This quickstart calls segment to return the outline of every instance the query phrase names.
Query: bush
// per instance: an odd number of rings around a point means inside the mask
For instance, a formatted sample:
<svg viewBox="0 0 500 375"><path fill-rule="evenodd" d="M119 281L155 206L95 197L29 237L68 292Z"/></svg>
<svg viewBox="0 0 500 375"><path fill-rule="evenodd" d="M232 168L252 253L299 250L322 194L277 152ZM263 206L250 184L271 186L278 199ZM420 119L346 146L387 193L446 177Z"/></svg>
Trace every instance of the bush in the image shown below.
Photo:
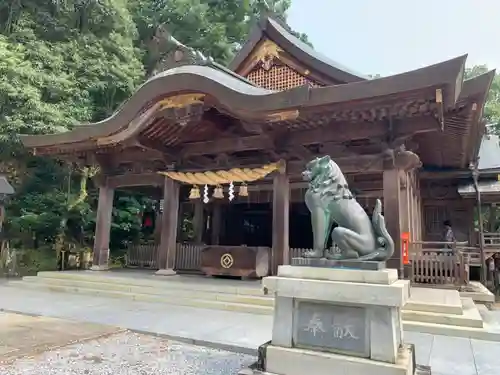
<svg viewBox="0 0 500 375"><path fill-rule="evenodd" d="M17 251L17 265L18 263L17 272L19 276L35 275L41 271L57 271L57 259L55 251L52 249L46 249L42 248L40 249L30 249L19 251Z"/></svg>

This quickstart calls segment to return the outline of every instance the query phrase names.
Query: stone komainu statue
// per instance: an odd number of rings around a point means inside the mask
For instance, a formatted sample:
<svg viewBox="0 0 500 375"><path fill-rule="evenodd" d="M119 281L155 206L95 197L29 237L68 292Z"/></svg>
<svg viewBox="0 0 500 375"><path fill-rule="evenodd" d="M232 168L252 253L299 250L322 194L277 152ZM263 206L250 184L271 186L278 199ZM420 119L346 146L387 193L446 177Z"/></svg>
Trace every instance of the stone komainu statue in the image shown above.
<svg viewBox="0 0 500 375"><path fill-rule="evenodd" d="M328 155L310 161L302 175L309 185L305 195L305 202L311 213L312 226L314 242L313 250L306 253L303 257L325 257L332 260L355 259L369 261L384 261L391 257L394 252L394 243L386 228L380 200L377 200L371 221L365 211L352 195L344 175L337 164ZM330 232L334 243L339 247L341 253L335 253L325 249ZM339 225L332 230L334 222Z"/></svg>

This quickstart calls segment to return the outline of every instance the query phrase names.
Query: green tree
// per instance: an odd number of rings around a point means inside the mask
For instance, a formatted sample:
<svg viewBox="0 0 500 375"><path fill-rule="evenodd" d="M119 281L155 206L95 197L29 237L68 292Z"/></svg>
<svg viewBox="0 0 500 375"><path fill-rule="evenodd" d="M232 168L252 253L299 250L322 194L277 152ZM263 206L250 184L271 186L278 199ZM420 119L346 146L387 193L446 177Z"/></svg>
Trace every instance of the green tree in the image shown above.
<svg viewBox="0 0 500 375"><path fill-rule="evenodd" d="M496 134L500 134L500 75L496 74L493 80L487 100L485 107L483 116L486 122L489 126L489 130ZM485 65L478 65L471 68L466 69L465 76L468 79L487 72L490 69Z"/></svg>
<svg viewBox="0 0 500 375"><path fill-rule="evenodd" d="M34 239L34 246L43 242L53 242L59 232L62 217L66 217L67 231L77 233L77 229L87 227L94 212L85 200L72 207L67 206L82 193L80 186L81 174L70 165L45 158L34 157L26 154L17 140L16 134L40 134L57 132L68 129L78 123L100 120L113 112L118 104L131 96L135 88L144 78L140 52L134 45L137 35L137 30L124 0L70 0L62 1L22 0L0 5L0 95L0 173L7 173L9 178L16 186L18 193L8 208L11 232L21 234L20 239Z"/></svg>
<svg viewBox="0 0 500 375"><path fill-rule="evenodd" d="M139 33L138 46L145 50L144 61L147 71L151 71L156 64L167 51L164 46L158 44L159 40L155 36L156 31L161 24L179 41L210 56L220 63L227 64L241 47L247 38L253 24L263 12L271 12L286 22L286 12L290 5L291 0L277 0L273 1L257 0L227 0L223 1L215 0L131 0L131 7ZM289 30L304 41L309 43L305 34L296 33Z"/></svg>
<svg viewBox="0 0 500 375"><path fill-rule="evenodd" d="M291 0L13 0L0 2L0 173L7 173L9 180L14 183L17 193L9 206L7 227L24 246L51 246L64 233L64 240L76 243L92 243L97 195L91 180L87 181L81 169L71 164L27 154L17 139L18 134L44 134L64 131L78 124L102 120L113 113L119 104L128 99L150 70L167 50L152 55L151 43L155 42L155 31L163 24L180 41L207 54L222 63L227 63L247 38L252 23L264 12L270 11L284 21ZM124 243L140 238L141 223L139 213L152 202L149 198L134 194L116 193L111 239L112 247L123 247ZM305 35L295 34L306 41ZM82 188L88 181L88 187Z"/></svg>

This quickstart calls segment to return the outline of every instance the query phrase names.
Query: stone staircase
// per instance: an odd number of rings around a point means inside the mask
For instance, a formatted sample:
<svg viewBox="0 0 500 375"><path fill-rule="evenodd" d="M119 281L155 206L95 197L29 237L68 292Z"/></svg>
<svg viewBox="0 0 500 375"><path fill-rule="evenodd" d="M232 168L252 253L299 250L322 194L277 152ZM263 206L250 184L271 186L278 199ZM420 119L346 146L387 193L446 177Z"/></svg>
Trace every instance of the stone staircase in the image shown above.
<svg viewBox="0 0 500 375"><path fill-rule="evenodd" d="M258 314L272 314L274 303L272 296L265 295L259 281L247 281L207 278L198 276L181 276L161 277L142 272L97 272L87 271L69 272L41 272L36 276L26 277L19 281L10 281L9 286L17 288L27 288L37 290L89 295L186 306ZM424 288L412 288L410 300L403 310L402 317L405 330L428 333L500 341L500 325L484 305L476 305L472 299L467 297L463 298L456 290L451 290Z"/></svg>

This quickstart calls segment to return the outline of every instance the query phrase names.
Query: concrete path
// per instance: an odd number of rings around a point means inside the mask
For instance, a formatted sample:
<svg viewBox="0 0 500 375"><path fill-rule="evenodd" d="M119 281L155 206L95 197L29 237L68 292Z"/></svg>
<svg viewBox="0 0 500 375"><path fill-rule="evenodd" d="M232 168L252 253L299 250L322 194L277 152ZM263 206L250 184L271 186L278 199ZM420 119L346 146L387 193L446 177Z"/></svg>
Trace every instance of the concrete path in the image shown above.
<svg viewBox="0 0 500 375"><path fill-rule="evenodd" d="M37 292L0 285L0 310L18 312L29 314L56 317L117 326L137 331L162 335L181 341L215 347L255 355L257 347L271 338L272 316L238 313L226 311L208 310L162 304L130 301L97 297L46 292ZM416 344L417 363L431 366L433 375L500 375L500 343L411 332L406 332L405 341Z"/></svg>

